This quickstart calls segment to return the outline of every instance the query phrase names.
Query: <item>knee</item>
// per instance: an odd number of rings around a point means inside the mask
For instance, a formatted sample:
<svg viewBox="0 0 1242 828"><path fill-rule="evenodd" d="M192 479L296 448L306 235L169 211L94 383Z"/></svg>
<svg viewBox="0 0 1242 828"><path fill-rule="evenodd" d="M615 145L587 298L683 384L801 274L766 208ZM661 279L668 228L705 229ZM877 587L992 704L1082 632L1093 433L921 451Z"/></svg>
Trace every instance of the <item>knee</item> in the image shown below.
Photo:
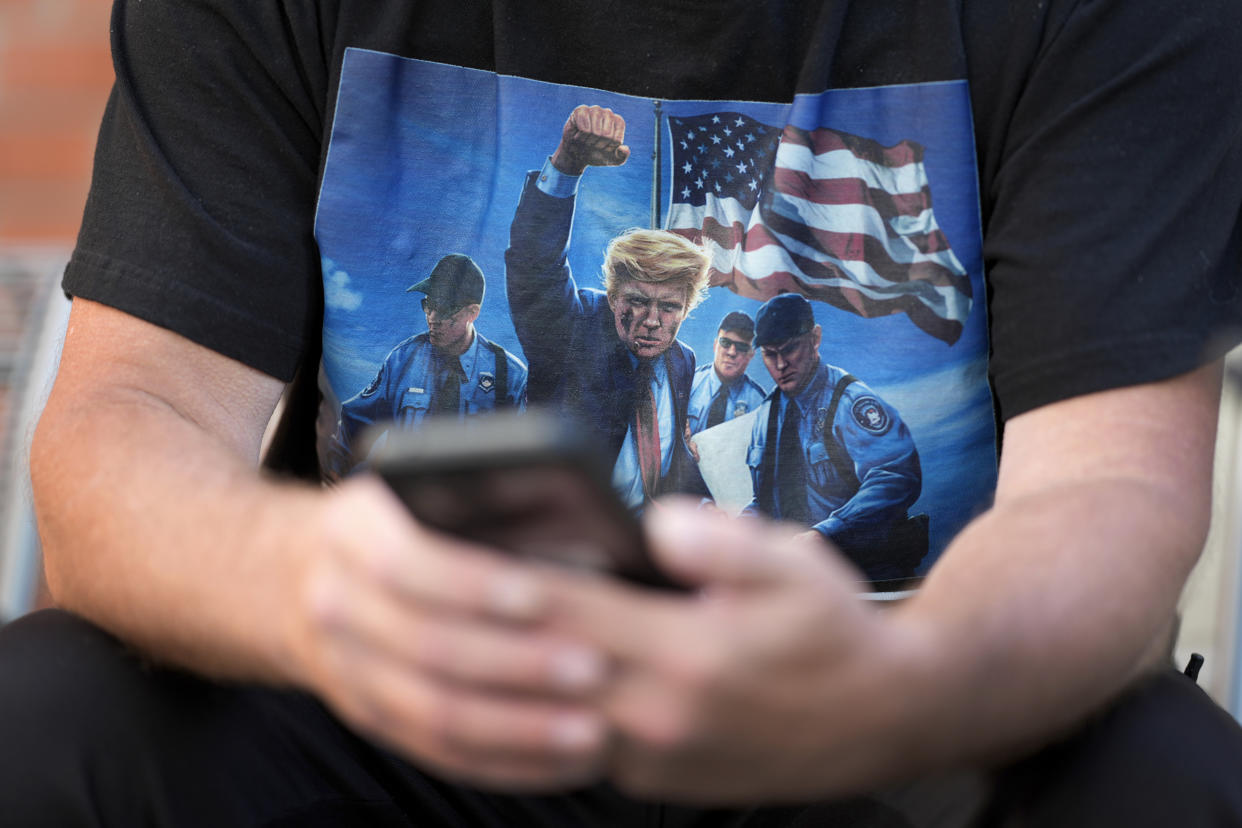
<svg viewBox="0 0 1242 828"><path fill-rule="evenodd" d="M46 824L53 812L65 818L64 825L75 822L66 813L98 779L97 773L102 766L123 767L135 760L141 748L145 721L150 721L141 708L153 702L148 673L140 661L112 636L76 616L61 611L51 610L25 616L0 629L0 743L0 812L38 815L33 824Z"/></svg>
<svg viewBox="0 0 1242 828"><path fill-rule="evenodd" d="M1237 770L1242 764L1242 727L1188 679L1171 671L1144 681L1118 700L1111 709L1066 741L1049 748L999 775L998 797L1005 801L997 808L1008 816L995 824L1067 828L1102 825L1198 827L1242 824L1242 779Z"/></svg>
<svg viewBox="0 0 1242 828"><path fill-rule="evenodd" d="M6 721L6 734L32 731L41 742L45 740L44 734L68 727L77 732L89 727L110 699L133 684L132 674L140 669L139 663L115 638L81 618L59 610L45 610L20 618L0 629L0 714Z"/></svg>

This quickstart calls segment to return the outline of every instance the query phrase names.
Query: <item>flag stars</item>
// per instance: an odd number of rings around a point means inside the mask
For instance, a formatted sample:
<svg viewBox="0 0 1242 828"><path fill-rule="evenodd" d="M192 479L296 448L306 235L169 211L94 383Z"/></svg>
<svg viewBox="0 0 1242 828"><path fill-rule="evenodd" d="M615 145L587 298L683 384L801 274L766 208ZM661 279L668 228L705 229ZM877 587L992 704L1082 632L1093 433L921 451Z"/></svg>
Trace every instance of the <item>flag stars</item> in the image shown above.
<svg viewBox="0 0 1242 828"><path fill-rule="evenodd" d="M715 199L733 198L740 200L745 209L752 207L767 185L764 171L772 166L780 131L767 128L738 112L720 112L687 118L667 119L674 136L686 136L680 143L676 138L670 141L675 157L672 167L674 182L672 188L673 198L678 201L701 204L709 194Z"/></svg>

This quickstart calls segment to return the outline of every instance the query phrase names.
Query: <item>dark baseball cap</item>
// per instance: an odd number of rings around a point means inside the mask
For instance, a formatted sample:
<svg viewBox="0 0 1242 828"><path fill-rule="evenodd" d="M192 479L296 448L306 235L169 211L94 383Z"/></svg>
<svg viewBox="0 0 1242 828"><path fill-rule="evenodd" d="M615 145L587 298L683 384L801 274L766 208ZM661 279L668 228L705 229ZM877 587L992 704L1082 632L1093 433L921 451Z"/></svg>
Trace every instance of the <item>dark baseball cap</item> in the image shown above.
<svg viewBox="0 0 1242 828"><path fill-rule="evenodd" d="M406 292L423 292L434 305L447 309L456 309L467 305L481 303L485 290L485 277L479 266L467 255L455 253L444 256L438 261L428 277L408 288Z"/></svg>
<svg viewBox="0 0 1242 828"><path fill-rule="evenodd" d="M760 307L756 315L756 326L755 345L759 347L776 344L787 341L810 331L815 325L813 312L810 302L799 294L786 293L777 296L769 300Z"/></svg>
<svg viewBox="0 0 1242 828"><path fill-rule="evenodd" d="M739 311L732 311L723 318L718 326L718 330L735 332L741 335L748 341L753 339L755 330L754 320L746 313Z"/></svg>

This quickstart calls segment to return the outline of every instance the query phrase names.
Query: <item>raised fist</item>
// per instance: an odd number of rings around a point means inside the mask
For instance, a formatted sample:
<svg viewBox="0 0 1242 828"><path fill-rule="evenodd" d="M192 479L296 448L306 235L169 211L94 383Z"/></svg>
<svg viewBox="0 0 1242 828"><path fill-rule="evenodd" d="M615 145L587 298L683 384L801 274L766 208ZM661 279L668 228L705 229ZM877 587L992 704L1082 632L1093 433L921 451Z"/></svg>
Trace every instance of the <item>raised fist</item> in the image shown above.
<svg viewBox="0 0 1242 828"><path fill-rule="evenodd" d="M583 105L575 108L570 114L564 126L560 143L551 159L554 166L562 173L580 176L587 166L615 166L625 163L631 151L624 143L625 123L623 117L604 107Z"/></svg>

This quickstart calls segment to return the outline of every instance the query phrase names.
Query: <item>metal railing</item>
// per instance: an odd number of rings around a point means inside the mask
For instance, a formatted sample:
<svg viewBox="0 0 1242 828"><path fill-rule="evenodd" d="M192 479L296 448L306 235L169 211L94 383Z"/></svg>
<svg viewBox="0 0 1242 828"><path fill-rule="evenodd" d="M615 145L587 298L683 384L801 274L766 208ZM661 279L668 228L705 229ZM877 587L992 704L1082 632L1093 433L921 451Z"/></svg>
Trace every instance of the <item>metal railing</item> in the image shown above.
<svg viewBox="0 0 1242 828"><path fill-rule="evenodd" d="M40 555L31 506L28 460L30 437L46 398L55 372L70 305L59 288L60 275L69 251L47 250L0 251L0 425L0 556L0 623L29 611L34 601L39 580Z"/></svg>

